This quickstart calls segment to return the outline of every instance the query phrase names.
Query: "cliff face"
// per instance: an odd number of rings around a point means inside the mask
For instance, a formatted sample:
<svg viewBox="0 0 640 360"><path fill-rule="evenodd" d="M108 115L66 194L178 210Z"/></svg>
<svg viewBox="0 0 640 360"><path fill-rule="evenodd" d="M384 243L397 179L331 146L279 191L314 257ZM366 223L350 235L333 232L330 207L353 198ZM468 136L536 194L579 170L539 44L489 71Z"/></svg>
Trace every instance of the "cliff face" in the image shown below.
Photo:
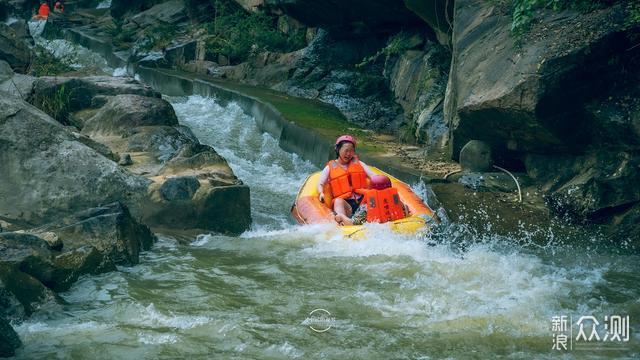
<svg viewBox="0 0 640 360"><path fill-rule="evenodd" d="M625 4L620 3L584 14L575 12L543 13L540 21L516 45L509 31L511 20L500 7L479 0L458 0L455 5L452 64L445 105L445 115L451 128L451 154L455 158L462 146L472 138L488 142L499 155L522 163L529 175L540 183L554 210L578 220L605 221L613 215L628 216L627 209L639 206L640 192L636 185L640 179L640 147L638 85L640 52L633 39L639 28L628 25Z"/></svg>

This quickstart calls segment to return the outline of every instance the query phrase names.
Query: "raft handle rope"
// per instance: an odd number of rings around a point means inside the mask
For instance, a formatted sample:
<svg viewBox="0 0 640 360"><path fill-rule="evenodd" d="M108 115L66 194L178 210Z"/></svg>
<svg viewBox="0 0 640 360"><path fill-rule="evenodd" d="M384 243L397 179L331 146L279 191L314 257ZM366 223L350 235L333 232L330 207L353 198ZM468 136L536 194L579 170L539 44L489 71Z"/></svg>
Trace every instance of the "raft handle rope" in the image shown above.
<svg viewBox="0 0 640 360"><path fill-rule="evenodd" d="M501 167L494 165L493 166L493 167L502 171L506 173L513 179L516 184L518 192L518 202L522 204L522 195L521 188L517 179L512 173L505 169ZM446 180L450 176L457 173L461 172L463 170L454 170L444 175L443 179Z"/></svg>

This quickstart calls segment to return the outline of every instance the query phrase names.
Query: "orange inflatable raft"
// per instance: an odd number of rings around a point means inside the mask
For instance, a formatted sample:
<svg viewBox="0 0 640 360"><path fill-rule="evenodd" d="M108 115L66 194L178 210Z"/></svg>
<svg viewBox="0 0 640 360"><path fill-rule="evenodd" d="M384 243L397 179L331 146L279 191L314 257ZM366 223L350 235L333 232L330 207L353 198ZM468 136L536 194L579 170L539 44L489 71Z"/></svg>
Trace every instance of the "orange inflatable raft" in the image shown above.
<svg viewBox="0 0 640 360"><path fill-rule="evenodd" d="M307 224L330 223L337 225L334 219L334 214L329 207L332 198L329 186L324 187L325 203L319 202L319 194L317 190L317 185L320 175L320 171L310 175L306 180L299 191L291 211L293 216L299 224ZM415 194L407 184L384 172L372 166L368 167L375 173L388 176L391 180L392 186L398 190L398 194L401 200L409 209L409 216L401 219L389 222L390 227L393 231L404 234L412 234L427 230L435 220L434 212ZM367 229L362 225L340 226L344 236L352 238L359 238L365 235Z"/></svg>

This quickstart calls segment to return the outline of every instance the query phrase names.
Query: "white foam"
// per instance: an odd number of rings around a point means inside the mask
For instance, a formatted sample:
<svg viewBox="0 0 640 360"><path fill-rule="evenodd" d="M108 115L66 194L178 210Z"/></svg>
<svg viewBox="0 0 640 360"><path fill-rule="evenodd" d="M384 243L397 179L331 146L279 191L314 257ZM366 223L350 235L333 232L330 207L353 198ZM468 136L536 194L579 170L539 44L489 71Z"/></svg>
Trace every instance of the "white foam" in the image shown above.
<svg viewBox="0 0 640 360"><path fill-rule="evenodd" d="M299 187L310 173L318 170L312 164L280 149L277 140L267 133L263 133L258 129L254 119L244 113L238 104L232 102L222 107L216 99L196 95L185 98L168 98L172 104L180 121L191 128L202 143L213 146L220 155L225 158L236 175L251 188L252 215L254 220L252 230L258 232L288 228L292 223L289 211Z"/></svg>
<svg viewBox="0 0 640 360"><path fill-rule="evenodd" d="M152 303L147 306L142 308L137 316L130 319L135 325L144 325L154 327L169 327L177 329L188 329L200 326L208 323L212 321L211 318L200 316L172 315L174 314L165 315L156 309L154 304Z"/></svg>
<svg viewBox="0 0 640 360"><path fill-rule="evenodd" d="M96 8L99 9L110 8L112 4L112 0L103 0L98 4Z"/></svg>
<svg viewBox="0 0 640 360"><path fill-rule="evenodd" d="M117 77L121 77L128 76L127 68L125 67L118 67L113 70L112 76Z"/></svg>
<svg viewBox="0 0 640 360"><path fill-rule="evenodd" d="M178 336L174 334L159 334L144 332L138 332L137 334L139 342L145 344L149 345L170 344L176 344L179 340Z"/></svg>

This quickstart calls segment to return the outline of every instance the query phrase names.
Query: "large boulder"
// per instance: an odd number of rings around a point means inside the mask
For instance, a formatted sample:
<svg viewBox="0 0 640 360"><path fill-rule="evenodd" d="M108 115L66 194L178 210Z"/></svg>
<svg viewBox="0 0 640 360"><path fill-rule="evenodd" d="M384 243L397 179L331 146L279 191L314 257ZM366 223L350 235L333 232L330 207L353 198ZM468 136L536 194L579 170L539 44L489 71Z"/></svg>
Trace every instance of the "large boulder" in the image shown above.
<svg viewBox="0 0 640 360"><path fill-rule="evenodd" d="M0 214L4 219L27 226L38 225L95 205L119 200L135 206L139 204L145 195L149 181L124 170L111 160L103 156L80 142L61 125L34 107L21 100L10 97L0 97Z"/></svg>
<svg viewBox="0 0 640 360"><path fill-rule="evenodd" d="M0 357L9 357L15 355L15 350L21 346L22 344L18 335L8 322L4 318L0 317Z"/></svg>
<svg viewBox="0 0 640 360"><path fill-rule="evenodd" d="M404 110L406 126L411 132L408 136L401 134L402 138L412 138L434 150L441 150L445 147L448 137L448 128L443 115L443 105L450 59L450 55L445 47L431 41L425 41L417 34L410 39L416 38L420 44L424 42L424 46L405 51L391 62L384 74L389 78L389 86L394 95L396 102L400 104Z"/></svg>
<svg viewBox="0 0 640 360"><path fill-rule="evenodd" d="M85 210L46 225L25 231L0 233L0 306L0 315L13 318L29 315L45 302L55 300L56 297L52 291L58 292L67 290L80 276L87 274L97 274L116 269L115 265L130 265L138 263L140 250L149 250L156 237L150 232L149 228L136 222L129 213L126 207L119 203L113 203L105 206Z"/></svg>
<svg viewBox="0 0 640 360"><path fill-rule="evenodd" d="M165 2L158 4L127 19L123 29L129 30L130 29L146 28L152 26L156 26L160 24L174 24L186 21L188 20L185 1L181 0L170 0Z"/></svg>
<svg viewBox="0 0 640 360"><path fill-rule="evenodd" d="M240 233L250 226L249 188L236 178L226 161L209 146L202 145L187 127L179 126L173 108L165 100L134 95L120 95L112 98L95 115L84 122L83 133L95 140L108 146L112 152L129 155L132 162L127 165L128 171L148 177L154 183L148 188L149 200L142 208L142 217L148 225L178 229L202 229L230 233Z"/></svg>
<svg viewBox="0 0 640 360"><path fill-rule="evenodd" d="M562 155L551 156L541 155L529 155L526 160L526 164L529 175L543 184L542 189L548 194L552 206L557 212L569 215L579 220L600 220L640 202L640 188L636 185L640 183L640 157L638 153L632 153L613 151L595 151L582 156Z"/></svg>
<svg viewBox="0 0 640 360"><path fill-rule="evenodd" d="M172 107L166 100L157 98L135 95L118 95L110 99L106 105L102 107L96 115L85 122L82 129L83 133L98 134L96 133L122 134L129 129L141 126L173 126L178 125L178 120Z"/></svg>
<svg viewBox="0 0 640 360"><path fill-rule="evenodd" d="M105 104L100 98L125 94L132 94L149 97L160 97L159 93L131 78L127 77L93 76L88 77L39 77L33 86L33 92L28 101L54 117L53 112L59 110L65 114L87 108L95 107L96 102L100 105Z"/></svg>
<svg viewBox="0 0 640 360"><path fill-rule="evenodd" d="M452 63L445 107L445 115L450 124L452 132L452 152L455 156L466 142L473 138L489 142L495 148L518 152L550 153L560 151L581 151L591 139L587 120L582 111L585 102L610 88L615 78L619 78L620 64L634 55L630 41L626 35L633 30L625 30L624 6L620 4L583 14L577 12L565 11L561 13L543 12L541 20L521 40L521 46L517 45L510 31L511 17L505 8L496 3L479 0L457 0L455 6ZM613 57L621 61L610 61Z"/></svg>
<svg viewBox="0 0 640 360"><path fill-rule="evenodd" d="M27 45L19 34L17 34L15 30L3 22L0 22L0 60L4 60L8 62L14 70L22 73L26 72L31 62L33 55L32 50Z"/></svg>

